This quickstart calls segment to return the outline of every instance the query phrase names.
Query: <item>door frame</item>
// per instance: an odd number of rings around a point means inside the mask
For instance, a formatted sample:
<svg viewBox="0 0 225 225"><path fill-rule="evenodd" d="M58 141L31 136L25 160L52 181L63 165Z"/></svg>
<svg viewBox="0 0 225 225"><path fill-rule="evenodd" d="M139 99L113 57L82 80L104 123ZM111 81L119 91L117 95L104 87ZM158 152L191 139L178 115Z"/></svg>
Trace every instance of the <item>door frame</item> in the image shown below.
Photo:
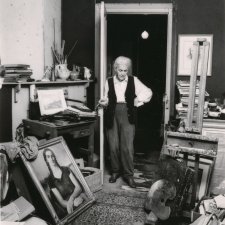
<svg viewBox="0 0 225 225"><path fill-rule="evenodd" d="M102 65L100 65L100 49L100 44L101 46L100 40L102 36L100 29L101 20L100 16L101 12L101 4L103 4L105 8L105 12L107 17L107 14L123 14L136 15L140 14L149 15L168 15L167 26L167 42L166 65L166 82L164 104L165 111L164 114L164 124L168 123L170 116L170 103L171 95L172 67L172 45L173 17L173 3L160 4L156 3L157 4L143 3L105 3L101 2L101 3L96 4L95 11L95 73L98 80L102 80L100 76L100 69ZM102 171L102 176L104 171L104 156L103 152L104 152L103 146L100 146L100 168ZM102 94L102 86L98 84L95 92L96 96L96 102ZM102 143L104 140L103 134L103 130L100 130L100 139ZM100 129L104 129L101 126Z"/></svg>

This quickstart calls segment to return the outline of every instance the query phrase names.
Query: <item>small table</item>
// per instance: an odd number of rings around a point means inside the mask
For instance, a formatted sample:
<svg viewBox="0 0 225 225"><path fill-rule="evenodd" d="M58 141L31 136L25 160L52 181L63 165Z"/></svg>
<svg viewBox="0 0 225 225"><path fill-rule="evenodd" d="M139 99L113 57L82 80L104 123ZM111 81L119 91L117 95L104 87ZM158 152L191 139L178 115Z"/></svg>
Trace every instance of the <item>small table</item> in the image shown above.
<svg viewBox="0 0 225 225"><path fill-rule="evenodd" d="M25 129L25 135L32 135L37 137L38 138L42 138L49 139L53 138L67 134L69 134L74 138L88 137L88 149L82 148L80 148L81 152L88 155L88 166L92 167L93 165L94 143L94 125L95 121L93 120L87 120L76 122L71 122L65 125L56 125L53 123L43 121L27 119L24 119L23 121Z"/></svg>

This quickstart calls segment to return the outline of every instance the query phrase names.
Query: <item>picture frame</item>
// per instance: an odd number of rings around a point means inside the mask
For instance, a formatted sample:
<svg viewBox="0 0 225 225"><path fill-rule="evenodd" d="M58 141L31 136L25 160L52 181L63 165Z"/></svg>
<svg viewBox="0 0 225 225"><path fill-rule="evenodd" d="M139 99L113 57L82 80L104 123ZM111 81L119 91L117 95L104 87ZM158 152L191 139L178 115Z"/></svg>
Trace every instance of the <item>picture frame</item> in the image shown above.
<svg viewBox="0 0 225 225"><path fill-rule="evenodd" d="M180 75L186 76L190 76L191 72L191 67L193 43L195 40L196 42L198 38L206 38L206 40L210 43L209 50L209 56L208 63L207 76L211 76L212 74L212 62L213 42L213 35L211 34L180 34L178 37L178 65L177 74ZM198 65L198 70L197 75L200 75L201 63L201 46L200 48L200 53Z"/></svg>
<svg viewBox="0 0 225 225"><path fill-rule="evenodd" d="M214 163L212 159L204 158L200 158L199 165L198 178L197 191L196 195L197 199L196 199L197 201L201 199L203 196L208 195L210 184L210 180L213 166L213 162ZM188 159L187 166L191 168L192 169L194 169L195 165L195 157L193 156L188 156ZM189 196L187 200L188 203L190 203L191 199L192 188L190 188L189 192ZM183 160L183 155L181 152L179 155L179 161L182 160Z"/></svg>
<svg viewBox="0 0 225 225"><path fill-rule="evenodd" d="M208 190L209 186L209 182L210 176L209 178L211 167L211 163L201 162L199 164L199 174L198 181L196 197L197 195L197 201L201 199L203 196L207 195ZM188 160L188 166L192 168L194 168L194 161L190 160L189 162Z"/></svg>
<svg viewBox="0 0 225 225"><path fill-rule="evenodd" d="M225 154L223 150L225 147L225 132L223 128L218 126L215 124L213 124L213 128L209 127L205 128L203 128L202 133L202 135L207 136L214 138L216 138L219 140L218 145L217 156L215 160L215 163L214 168L212 174L209 190L210 194L217 195L221 194L225 194L225 176L224 171L225 167L224 162L225 158Z"/></svg>
<svg viewBox="0 0 225 225"><path fill-rule="evenodd" d="M25 166L40 195L52 217L53 221L56 225L61 225L69 222L93 204L95 200L94 196L86 182L71 153L69 150L63 137L58 137L46 141L40 144L37 158L35 160L29 161L20 152L20 155Z"/></svg>
<svg viewBox="0 0 225 225"><path fill-rule="evenodd" d="M61 88L57 89L38 89L37 91L39 104L41 115L50 115L63 111L67 108L67 106L64 94L64 90Z"/></svg>

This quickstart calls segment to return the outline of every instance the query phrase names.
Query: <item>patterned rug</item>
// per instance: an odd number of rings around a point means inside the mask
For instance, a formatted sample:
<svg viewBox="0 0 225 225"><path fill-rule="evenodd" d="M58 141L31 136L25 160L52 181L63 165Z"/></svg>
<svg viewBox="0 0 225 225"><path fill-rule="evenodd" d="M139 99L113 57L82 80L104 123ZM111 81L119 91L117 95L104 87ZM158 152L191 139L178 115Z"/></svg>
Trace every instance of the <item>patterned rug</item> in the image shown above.
<svg viewBox="0 0 225 225"><path fill-rule="evenodd" d="M73 221L70 225L144 225L145 215L143 208L144 200L145 200L144 196L127 196L116 193L107 193L103 191L98 191L100 192L95 193L96 199L96 203L88 209Z"/></svg>

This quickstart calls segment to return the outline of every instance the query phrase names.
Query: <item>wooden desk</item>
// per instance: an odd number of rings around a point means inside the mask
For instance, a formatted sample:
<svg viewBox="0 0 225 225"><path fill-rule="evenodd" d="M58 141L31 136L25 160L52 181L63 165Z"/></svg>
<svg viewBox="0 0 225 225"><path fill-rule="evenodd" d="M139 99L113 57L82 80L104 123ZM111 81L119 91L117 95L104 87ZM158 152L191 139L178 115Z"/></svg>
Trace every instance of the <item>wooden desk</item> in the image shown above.
<svg viewBox="0 0 225 225"><path fill-rule="evenodd" d="M52 123L41 121L36 120L24 119L23 121L25 128L25 135L32 135L37 137L38 138L42 138L49 139L67 134L71 135L74 138L88 137L88 149L81 148L82 153L87 154L88 156L88 166L92 167L93 165L94 143L94 122L96 121L88 121L72 122L66 125L61 125L59 126Z"/></svg>

